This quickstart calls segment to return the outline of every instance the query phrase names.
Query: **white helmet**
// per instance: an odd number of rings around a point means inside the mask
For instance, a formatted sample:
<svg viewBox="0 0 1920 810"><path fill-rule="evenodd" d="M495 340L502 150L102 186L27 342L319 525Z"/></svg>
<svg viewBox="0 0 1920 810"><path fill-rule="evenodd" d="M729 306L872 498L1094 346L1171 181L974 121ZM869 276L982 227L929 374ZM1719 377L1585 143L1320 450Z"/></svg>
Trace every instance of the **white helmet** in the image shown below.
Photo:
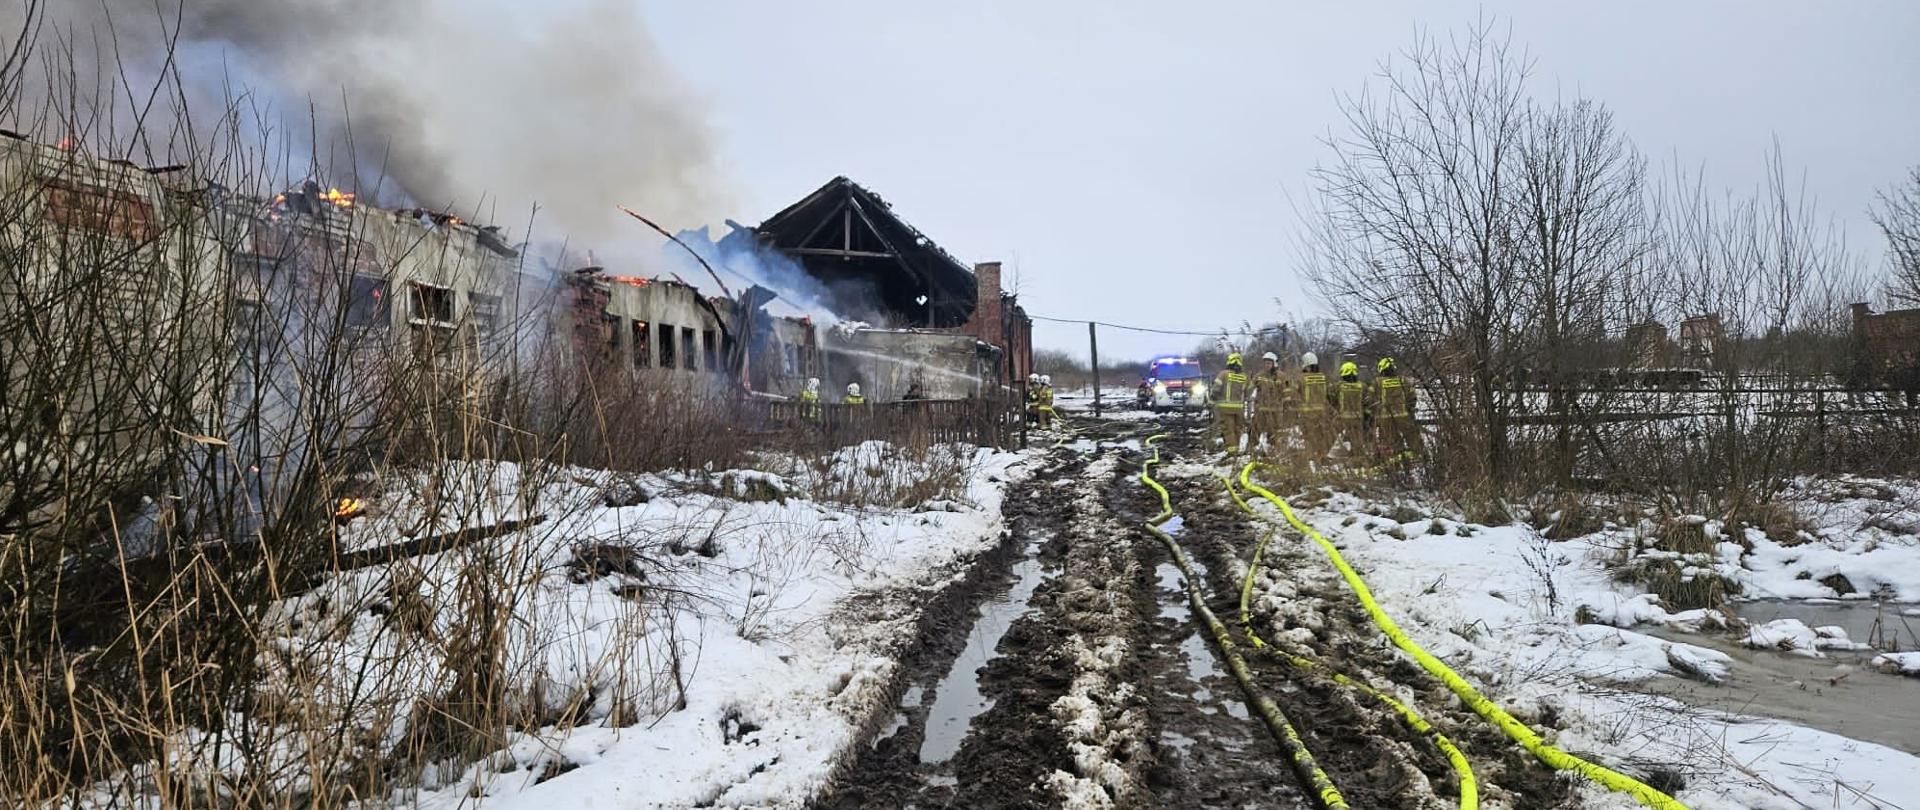
<svg viewBox="0 0 1920 810"><path fill-rule="evenodd" d="M861 395L861 389L858 383L849 383L846 390L848 395L851 396L857 397Z"/></svg>
<svg viewBox="0 0 1920 810"><path fill-rule="evenodd" d="M1318 364L1318 359L1316 354L1312 352L1307 352L1302 355L1301 361L1303 366L1313 366Z"/></svg>
<svg viewBox="0 0 1920 810"><path fill-rule="evenodd" d="M1039 384L1042 380L1040 373L1029 373L1028 382L1030 385Z"/></svg>
<svg viewBox="0 0 1920 810"><path fill-rule="evenodd" d="M816 377L809 377L806 381L805 386L805 390L809 392L817 392L820 385L820 380Z"/></svg>
<svg viewBox="0 0 1920 810"><path fill-rule="evenodd" d="M1262 355L1263 360L1277 364L1279 359L1276 353L1269 351Z"/></svg>
<svg viewBox="0 0 1920 810"><path fill-rule="evenodd" d="M1051 386L1051 379L1050 375L1041 375L1040 381L1042 385L1047 386Z"/></svg>

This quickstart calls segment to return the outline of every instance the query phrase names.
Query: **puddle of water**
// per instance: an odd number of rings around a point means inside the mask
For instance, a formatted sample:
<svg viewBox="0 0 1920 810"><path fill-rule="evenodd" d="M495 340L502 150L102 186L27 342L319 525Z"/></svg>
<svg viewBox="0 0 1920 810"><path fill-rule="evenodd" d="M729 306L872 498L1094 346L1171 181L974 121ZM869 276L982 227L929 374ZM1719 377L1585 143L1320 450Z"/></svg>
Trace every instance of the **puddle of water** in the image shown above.
<svg viewBox="0 0 1920 810"><path fill-rule="evenodd" d="M1160 618L1183 620L1188 614L1181 572L1172 562L1163 562L1155 568L1161 595L1158 614ZM1175 593L1179 596L1169 596Z"/></svg>
<svg viewBox="0 0 1920 810"><path fill-rule="evenodd" d="M1192 737L1168 730L1162 730L1160 737L1162 743L1177 750L1184 756L1189 754L1190 750L1197 740Z"/></svg>
<svg viewBox="0 0 1920 810"><path fill-rule="evenodd" d="M1228 714L1239 720L1249 720L1251 715L1245 705L1240 700L1231 700L1224 703Z"/></svg>
<svg viewBox="0 0 1920 810"><path fill-rule="evenodd" d="M923 777L925 782L931 787L942 788L951 788L957 786L958 782L957 777L939 774L928 774Z"/></svg>
<svg viewBox="0 0 1920 810"><path fill-rule="evenodd" d="M1041 542L1037 540L1027 547L1024 558L1013 566L1014 582L1006 594L982 601L963 649L936 687L934 703L929 711L924 740L919 752L920 762L933 764L945 762L956 754L974 718L991 707L993 703L981 693L979 670L996 657L996 648L1010 627L1026 611L1030 598L1048 574L1036 556Z"/></svg>
<svg viewBox="0 0 1920 810"><path fill-rule="evenodd" d="M907 690L903 695L899 703L900 708L916 708L921 705L924 697L924 688L918 685L914 685Z"/></svg>
<svg viewBox="0 0 1920 810"><path fill-rule="evenodd" d="M1187 661L1187 668L1190 678L1198 684L1206 678L1220 673L1209 646L1200 634L1196 632L1182 641L1180 648Z"/></svg>
<svg viewBox="0 0 1920 810"><path fill-rule="evenodd" d="M1736 615L1756 625L1780 619L1797 619L1810 627L1839 626L1845 630L1850 640L1883 649L1890 644L1898 650L1920 649L1920 637L1914 634L1920 630L1920 622L1906 616L1902 606L1868 600L1757 600L1731 603L1730 607ZM1851 657L1847 652L1839 655Z"/></svg>
<svg viewBox="0 0 1920 810"><path fill-rule="evenodd" d="M1677 678L1655 678L1639 686L1647 691L1672 697L1694 706L1738 714L1773 718L1920 754L1920 723L1914 722L1912 713L1888 708L1920 705L1920 680L1879 673L1847 653L1829 650L1827 659L1745 648L1726 636L1649 628L1649 634L1721 651L1734 659L1728 678L1720 687ZM1812 624L1804 615L1779 615L1770 618L1799 618Z"/></svg>
<svg viewBox="0 0 1920 810"><path fill-rule="evenodd" d="M1184 528L1184 520L1182 516L1178 515L1174 515L1164 523L1160 525L1160 529L1168 535L1178 537Z"/></svg>

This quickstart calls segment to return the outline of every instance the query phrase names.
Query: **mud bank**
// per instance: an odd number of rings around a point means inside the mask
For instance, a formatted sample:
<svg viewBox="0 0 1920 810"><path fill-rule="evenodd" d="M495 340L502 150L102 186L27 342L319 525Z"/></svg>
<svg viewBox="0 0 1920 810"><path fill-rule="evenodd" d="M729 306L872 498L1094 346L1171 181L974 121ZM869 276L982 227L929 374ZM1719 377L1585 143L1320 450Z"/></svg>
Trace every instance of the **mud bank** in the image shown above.
<svg viewBox="0 0 1920 810"><path fill-rule="evenodd" d="M1546 768L1464 708L1445 688L1383 643L1379 633L1315 549L1289 531L1274 537L1255 583L1253 623L1267 641L1387 689L1411 703L1467 753L1480 783L1481 803L1533 808L1575 807L1569 779ZM1436 748L1409 729L1384 705L1318 676L1302 672L1273 655L1249 653L1247 661L1271 697L1292 717L1323 766L1354 807L1417 808L1453 805L1459 788L1451 768ZM1182 544L1196 560L1207 565L1210 606L1221 617L1238 616L1238 597L1252 548L1269 527L1255 522L1230 500L1216 474L1229 468L1181 463L1167 466L1157 478L1169 488L1186 521ZM1178 462L1209 461L1199 436L1189 433L1168 442Z"/></svg>

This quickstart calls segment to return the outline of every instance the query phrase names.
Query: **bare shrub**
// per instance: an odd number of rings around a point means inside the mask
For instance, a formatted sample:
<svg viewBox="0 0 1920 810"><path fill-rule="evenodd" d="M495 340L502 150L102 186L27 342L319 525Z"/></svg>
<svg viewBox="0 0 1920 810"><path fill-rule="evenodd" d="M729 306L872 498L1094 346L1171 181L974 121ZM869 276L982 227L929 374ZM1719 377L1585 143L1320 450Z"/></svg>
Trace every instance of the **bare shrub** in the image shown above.
<svg viewBox="0 0 1920 810"><path fill-rule="evenodd" d="M674 614L689 598L666 587L637 593L594 590L595 611L555 601L543 584L564 577L575 516L589 501L561 493L566 461L590 458L602 466L707 466L739 457L723 401L667 395L637 402L605 389L555 341L539 341L538 314L507 308L503 323L439 323L393 340L366 311L366 279L384 278L427 239L374 253L359 242L357 212L268 202L325 162L280 160L241 133L254 131L241 103L193 119L177 76L165 73L149 93L80 75L27 36L0 68L0 112L25 135L0 142L0 450L0 762L0 805L336 807L363 803L462 769L516 734L563 722L629 723L675 706L685 676ZM128 122L114 116L118 93L174 104L171 114ZM124 158L153 155L154 144L170 144L183 168L145 171ZM25 93L25 65L50 66L44 87ZM346 497L366 502L364 516L335 515ZM148 130L150 120L171 120L180 131Z"/></svg>

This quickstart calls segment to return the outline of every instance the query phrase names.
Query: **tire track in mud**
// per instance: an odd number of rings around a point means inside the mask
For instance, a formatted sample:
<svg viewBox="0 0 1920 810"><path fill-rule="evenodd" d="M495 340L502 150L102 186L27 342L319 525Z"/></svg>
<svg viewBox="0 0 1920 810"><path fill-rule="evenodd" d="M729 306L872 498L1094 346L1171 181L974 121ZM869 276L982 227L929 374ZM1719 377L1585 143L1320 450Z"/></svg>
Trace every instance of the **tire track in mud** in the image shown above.
<svg viewBox="0 0 1920 810"><path fill-rule="evenodd" d="M928 627L928 636L903 665L903 701L893 723L882 727L827 793L810 804L817 808L998 807L1143 808L1173 807L1302 808L1310 806L1276 744L1244 706L1243 696L1188 613L1183 586L1163 547L1139 530L1144 491L1134 479L1141 461L1138 442L1161 425L1070 419L1079 440L1055 449L1044 466L1005 501L1009 533L998 558L983 559L970 593ZM979 695L991 703L972 722L952 759L937 763L922 762L931 711L942 678L967 679L963 650L977 606L1004 591L1027 543L1040 542L1033 559L1047 570L1025 608L1000 637L996 655L979 668Z"/></svg>
<svg viewBox="0 0 1920 810"><path fill-rule="evenodd" d="M1001 545L980 560L958 596L947 600L937 620L923 622L920 645L903 659L900 699L891 722L879 728L854 761L843 768L831 788L808 805L817 808L988 807L1058 806L1048 781L1056 771L1073 769L1075 754L1050 716L1053 707L1073 686L1072 623L1066 621L1084 576L1074 558L1085 493L1096 487L1100 457L1057 446L1026 483L1009 493L1002 510L1009 530ZM1081 439L1110 439L1120 426L1082 424ZM1032 587L1024 607L1004 603L1010 589L1019 597L1022 586Z"/></svg>
<svg viewBox="0 0 1920 810"><path fill-rule="evenodd" d="M1146 790L1153 798L1147 806L1306 808L1315 806L1299 786L1278 745L1248 710L1244 695L1220 661L1217 652L1191 613L1182 576L1161 543L1139 531L1137 520L1130 525L1134 550L1144 563L1140 579L1134 584L1140 614L1153 617L1146 627L1142 669L1150 674L1145 687L1153 691L1150 706L1154 760ZM1137 486L1118 495L1138 500L1140 492Z"/></svg>
<svg viewBox="0 0 1920 810"><path fill-rule="evenodd" d="M1521 808L1573 807L1571 781L1546 768L1479 719L1414 664L1392 650L1331 570L1292 531L1282 531L1270 544L1255 586L1254 625L1267 640L1409 698L1466 753L1480 782L1482 802ZM1382 705L1326 679L1302 673L1271 655L1249 654L1247 663L1297 724L1321 762L1355 807L1405 808L1454 807L1458 784L1444 756ZM1238 615L1238 597L1251 547L1269 527L1258 524L1230 500L1218 478L1165 467L1156 478L1169 488L1186 525L1183 547L1208 566L1209 605L1222 616ZM1204 446L1189 432L1166 443L1188 459L1199 458Z"/></svg>

